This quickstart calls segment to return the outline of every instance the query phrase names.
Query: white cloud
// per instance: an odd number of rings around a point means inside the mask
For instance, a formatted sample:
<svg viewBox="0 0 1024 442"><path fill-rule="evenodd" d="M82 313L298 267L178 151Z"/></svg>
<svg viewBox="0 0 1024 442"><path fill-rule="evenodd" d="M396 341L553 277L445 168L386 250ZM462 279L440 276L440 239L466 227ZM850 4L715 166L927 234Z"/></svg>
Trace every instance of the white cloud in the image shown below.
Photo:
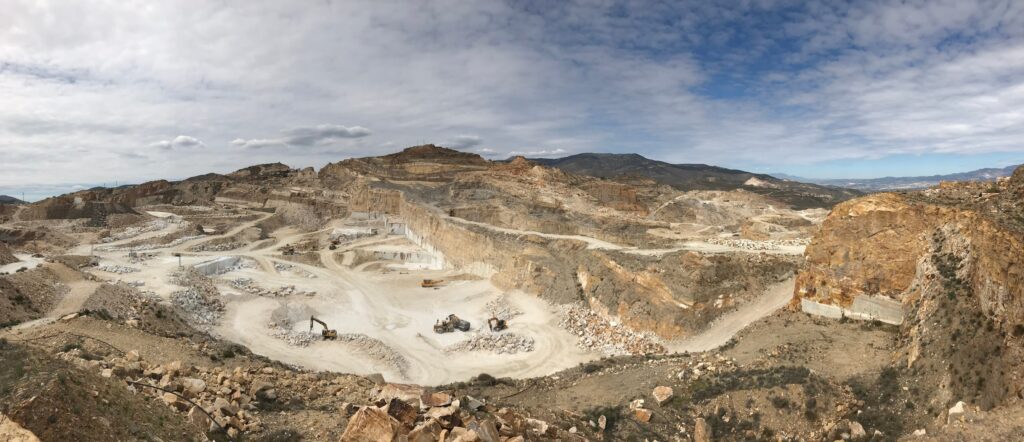
<svg viewBox="0 0 1024 442"><path fill-rule="evenodd" d="M260 149L260 148L297 146L304 147L323 145L342 139L352 139L366 137L372 133L369 129L359 126L348 127L337 125L320 125L313 127L303 127L285 130L280 138L268 139L257 139L247 140L238 138L232 141L233 145L242 147Z"/></svg>
<svg viewBox="0 0 1024 442"><path fill-rule="evenodd" d="M4 155L0 186L24 183L105 182L114 169L123 181L183 177L212 171L225 172L259 162L285 161L293 166L318 166L350 156L379 155L405 146L434 142L495 155L529 145L523 154L552 156L594 150L634 151L669 161L729 164L870 158L896 153L947 152L958 154L1024 150L1024 96L1024 2L1009 0L969 0L829 2L626 2L619 4L560 2L541 7L494 1L382 2L367 0L304 3L183 1L147 4L143 9L132 3L12 0L0 15L0 148ZM139 161L146 146L175 151L157 161ZM85 168L70 159L87 155L106 168ZM312 125L326 120L366 126ZM288 29L288 33L256 32L252 29Z"/></svg>
<svg viewBox="0 0 1024 442"><path fill-rule="evenodd" d="M517 151L512 151L508 152L507 156L510 157L514 156L535 157L554 157L566 155L568 151L564 149L558 148L559 149L543 150Z"/></svg>
<svg viewBox="0 0 1024 442"><path fill-rule="evenodd" d="M163 150L197 148L206 146L197 138L185 135L179 135L174 138L169 140L163 140L152 143L149 144L149 147Z"/></svg>
<svg viewBox="0 0 1024 442"><path fill-rule="evenodd" d="M456 149L465 149L479 145L483 142L481 137L474 135L457 135L443 145Z"/></svg>

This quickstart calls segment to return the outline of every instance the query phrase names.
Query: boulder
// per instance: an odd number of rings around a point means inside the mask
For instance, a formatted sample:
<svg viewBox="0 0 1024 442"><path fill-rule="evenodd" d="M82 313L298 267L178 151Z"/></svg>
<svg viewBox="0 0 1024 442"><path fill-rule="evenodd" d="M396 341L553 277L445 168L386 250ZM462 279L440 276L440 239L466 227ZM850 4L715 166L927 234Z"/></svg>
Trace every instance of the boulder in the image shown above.
<svg viewBox="0 0 1024 442"><path fill-rule="evenodd" d="M420 397L421 407L425 408L434 407L445 407L451 404L453 398L450 394L442 392L434 392L432 393L425 393Z"/></svg>
<svg viewBox="0 0 1024 442"><path fill-rule="evenodd" d="M187 416L189 422L204 431L209 428L211 423L209 417L202 410L195 406L193 406L189 411Z"/></svg>
<svg viewBox="0 0 1024 442"><path fill-rule="evenodd" d="M448 437L454 442L478 442L481 440L476 432L472 430L466 428L460 427L456 427L451 430Z"/></svg>
<svg viewBox="0 0 1024 442"><path fill-rule="evenodd" d="M183 411L187 410L190 405L185 401L178 396L172 393L164 393L161 397L166 404L179 411Z"/></svg>
<svg viewBox="0 0 1024 442"><path fill-rule="evenodd" d="M850 435L852 440L859 440L867 438L867 434L861 423L852 420L849 424L849 429Z"/></svg>
<svg viewBox="0 0 1024 442"><path fill-rule="evenodd" d="M389 402L385 408L386 413L406 427L411 429L415 422L418 409L404 401L393 397Z"/></svg>
<svg viewBox="0 0 1024 442"><path fill-rule="evenodd" d="M399 431L401 424L382 410L374 407L364 407L357 412L349 421L345 430L341 437L341 442L392 442Z"/></svg>
<svg viewBox="0 0 1024 442"><path fill-rule="evenodd" d="M948 410L947 423L948 424L962 420L965 414L965 406L966 404L962 401L958 401L955 405Z"/></svg>
<svg viewBox="0 0 1024 442"><path fill-rule="evenodd" d="M541 420L530 418L526 418L524 421L525 428L531 433L539 436L544 435L548 432L549 426L546 422Z"/></svg>
<svg viewBox="0 0 1024 442"><path fill-rule="evenodd" d="M434 442L438 440L443 429L438 421L434 419L429 419L412 430L407 436L409 442Z"/></svg>
<svg viewBox="0 0 1024 442"><path fill-rule="evenodd" d="M179 380L180 383L187 395L194 397L202 393L206 388L206 382L200 379L194 378L190 378L186 377Z"/></svg>
<svg viewBox="0 0 1024 442"><path fill-rule="evenodd" d="M127 362L136 362L141 361L141 357L138 351L136 350L132 350L128 352L127 352L124 357Z"/></svg>
<svg viewBox="0 0 1024 442"><path fill-rule="evenodd" d="M501 438L494 420L490 418L488 418L481 421L475 421L466 426L468 428L476 433L482 442L501 442Z"/></svg>
<svg viewBox="0 0 1024 442"><path fill-rule="evenodd" d="M635 420L642 423L648 423L653 415L653 411L643 408L633 408L634 416Z"/></svg>
<svg viewBox="0 0 1024 442"><path fill-rule="evenodd" d="M674 392L672 388L667 386L658 386L653 390L652 395L654 399L658 405L662 405L673 397Z"/></svg>
<svg viewBox="0 0 1024 442"><path fill-rule="evenodd" d="M238 407L232 404L227 400L219 396L215 401L213 407L215 411L219 411L222 415L227 416L233 416L238 413L239 410Z"/></svg>
<svg viewBox="0 0 1024 442"><path fill-rule="evenodd" d="M472 411L476 411L481 409L485 406L484 402L475 398L470 396L466 396L464 404L468 410Z"/></svg>
<svg viewBox="0 0 1024 442"><path fill-rule="evenodd" d="M711 442L712 430L703 418L697 418L695 422L694 431L694 442Z"/></svg>
<svg viewBox="0 0 1024 442"><path fill-rule="evenodd" d="M389 383L382 386L376 398L378 400L382 400L386 402L396 398L407 402L412 405L419 405L419 401L424 391L422 387L414 385Z"/></svg>

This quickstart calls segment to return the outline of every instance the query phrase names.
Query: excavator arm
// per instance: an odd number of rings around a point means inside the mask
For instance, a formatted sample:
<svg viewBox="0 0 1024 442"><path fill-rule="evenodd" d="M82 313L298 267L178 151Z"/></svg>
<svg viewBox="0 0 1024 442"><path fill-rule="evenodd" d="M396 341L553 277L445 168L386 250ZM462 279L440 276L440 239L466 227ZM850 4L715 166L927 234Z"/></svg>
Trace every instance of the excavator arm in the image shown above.
<svg viewBox="0 0 1024 442"><path fill-rule="evenodd" d="M311 332L314 328L314 323L319 323L323 328L323 329L327 330L328 328L327 324L323 321L318 319L313 316L311 316L310 321L310 330Z"/></svg>

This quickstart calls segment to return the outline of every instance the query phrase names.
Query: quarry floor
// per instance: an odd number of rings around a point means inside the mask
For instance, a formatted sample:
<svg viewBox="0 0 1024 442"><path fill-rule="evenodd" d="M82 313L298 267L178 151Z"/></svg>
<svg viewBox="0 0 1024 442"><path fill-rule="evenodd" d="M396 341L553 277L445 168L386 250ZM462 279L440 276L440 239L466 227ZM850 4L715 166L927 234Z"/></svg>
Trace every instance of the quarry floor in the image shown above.
<svg viewBox="0 0 1024 442"><path fill-rule="evenodd" d="M602 356L576 347L577 338L559 326L558 309L536 297L513 291L501 291L485 279L462 277L436 289L420 287L422 279L450 279L459 272L427 269L417 265L392 262L364 262L354 266L342 265L346 251L367 246L388 250L402 250L413 246L400 236L364 238L335 251L324 249L319 252L323 268L282 258L281 247L326 234L322 231L299 234L286 229L277 232L274 245L253 250L251 246L225 252L193 252L190 247L222 237L231 236L264 220L266 216L238 225L220 235L211 235L167 248L146 251L158 254L147 261L131 263L125 250L107 251L139 239L169 233L180 227L172 224L165 230L111 243L80 246L74 253L97 255L100 266L121 266L134 268L140 271L121 274L94 269L93 274L110 281L142 282L140 290L152 292L165 300L182 288L170 282L171 275L179 269L179 252L181 266L191 266L225 256L248 258L256 264L211 277L217 282L225 308L224 317L209 331L218 337L244 345L259 355L309 369L361 374L381 373L389 381L432 385L464 380L481 373L513 377L543 376ZM534 339L534 350L505 355L483 350L448 352L444 349L478 334L489 334L486 321L491 315L485 305L500 298L509 307L522 313L510 321L507 332ZM268 324L286 317L293 332L308 332L312 314L342 334L358 334L379 340L387 348L351 342L314 340L308 347L296 346L276 336ZM254 285L271 290L289 286L315 295L257 296L230 286L231 279L250 278ZM433 333L435 321L453 313L472 323L470 332ZM58 316L54 314L42 321L50 322ZM278 265L292 268L278 271Z"/></svg>
<svg viewBox="0 0 1024 442"><path fill-rule="evenodd" d="M256 354L309 369L361 374L381 373L389 381L434 385L463 381L482 372L501 377L523 378L546 375L606 356L577 346L578 338L559 326L560 310L537 297L518 292L500 290L485 279L467 277L454 270L433 270L411 263L376 261L353 263L354 249L407 250L415 247L402 236L373 236L347 243L337 250L318 249L320 266L297 262L281 255L283 246L326 237L328 229L304 233L285 228L274 233L272 244L257 242L226 252L191 252L193 246L236 234L265 220L271 215L263 213L256 219L239 224L218 235L209 235L173 246L148 251L157 255L149 260L131 263L126 250L108 251L141 238L153 238L182 228L170 223L166 229L111 243L81 246L71 253L98 256L100 266L134 267L138 272L120 274L94 269L92 273L111 282L119 280L142 283L141 289L168 300L181 287L169 282L180 266L191 266L226 256L243 258L254 264L214 276L225 307L224 316L209 331L216 336L246 346ZM727 343L740 329L782 307L792 294L791 280L780 283L761 297L718 320L704 334L666 345L671 352L706 351ZM479 335L487 335L488 303L500 300L507 306L522 313L511 320L508 332L534 340L534 350L502 355L491 351L445 351L449 347ZM291 332L308 332L312 314L343 335L357 335L371 338L357 342L315 340L307 346L296 346L281 338L271 324L285 324ZM284 296L256 296L232 286L230 281L241 278L251 279L253 284L269 290L290 286L303 293ZM432 329L435 321L453 313L471 322L471 331L437 334ZM451 282L436 289L419 286L426 279L445 279ZM50 321L74 306L66 306L42 321ZM609 247L590 238L592 245ZM638 253L657 253L661 251L634 251Z"/></svg>

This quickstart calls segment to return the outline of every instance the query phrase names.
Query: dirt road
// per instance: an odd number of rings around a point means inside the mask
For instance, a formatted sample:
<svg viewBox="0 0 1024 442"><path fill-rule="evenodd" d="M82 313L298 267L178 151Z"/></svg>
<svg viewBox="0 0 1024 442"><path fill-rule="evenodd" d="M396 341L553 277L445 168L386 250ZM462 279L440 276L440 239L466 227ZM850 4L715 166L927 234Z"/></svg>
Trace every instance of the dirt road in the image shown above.
<svg viewBox="0 0 1024 442"><path fill-rule="evenodd" d="M774 285L764 294L717 319L710 327L700 334L684 340L668 343L667 348L673 352L703 352L722 346L747 326L771 314L786 305L792 297L795 282L795 278L790 278L784 282Z"/></svg>

